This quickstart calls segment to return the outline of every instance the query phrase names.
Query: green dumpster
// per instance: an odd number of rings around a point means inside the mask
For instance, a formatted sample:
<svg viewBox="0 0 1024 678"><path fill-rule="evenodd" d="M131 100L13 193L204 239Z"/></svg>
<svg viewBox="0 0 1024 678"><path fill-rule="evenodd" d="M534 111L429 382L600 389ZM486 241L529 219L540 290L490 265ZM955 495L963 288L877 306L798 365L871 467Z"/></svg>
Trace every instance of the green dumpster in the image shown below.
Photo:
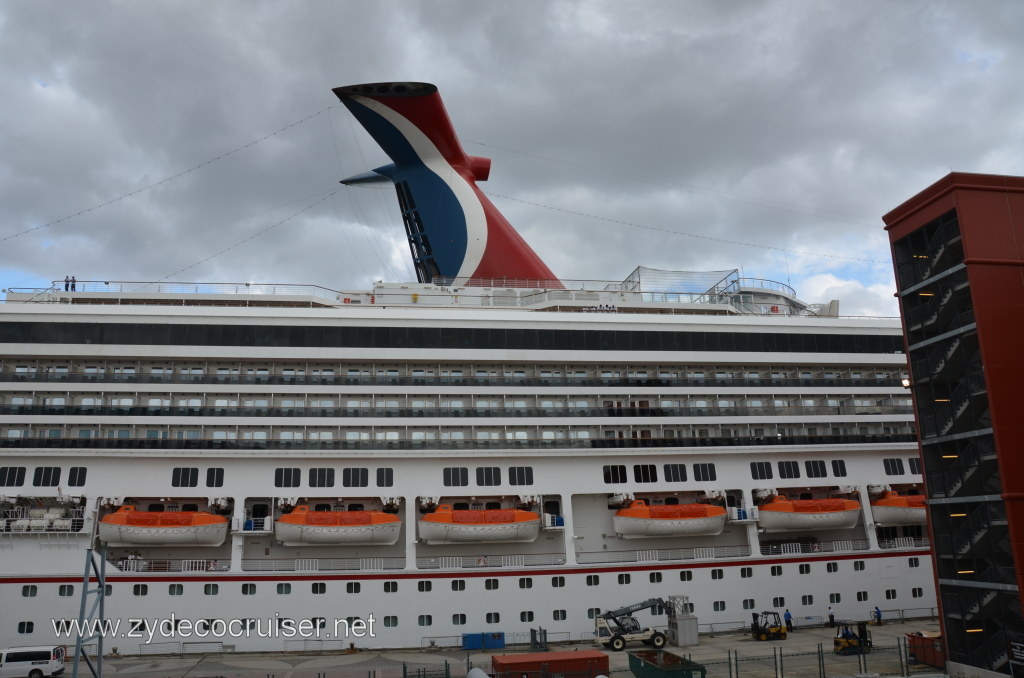
<svg viewBox="0 0 1024 678"><path fill-rule="evenodd" d="M705 666L692 661L686 658L665 650L640 650L628 652L630 669L636 678L705 678L706 672Z"/></svg>

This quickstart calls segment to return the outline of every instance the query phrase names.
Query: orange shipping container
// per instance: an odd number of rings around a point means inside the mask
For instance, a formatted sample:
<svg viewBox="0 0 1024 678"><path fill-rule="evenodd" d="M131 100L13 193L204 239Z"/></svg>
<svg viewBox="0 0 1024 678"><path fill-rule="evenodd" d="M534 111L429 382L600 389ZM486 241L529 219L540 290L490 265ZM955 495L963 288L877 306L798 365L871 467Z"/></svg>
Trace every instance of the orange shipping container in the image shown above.
<svg viewBox="0 0 1024 678"><path fill-rule="evenodd" d="M492 656L492 677L497 678L593 678L599 675L609 675L609 658L605 653L595 650L552 652Z"/></svg>

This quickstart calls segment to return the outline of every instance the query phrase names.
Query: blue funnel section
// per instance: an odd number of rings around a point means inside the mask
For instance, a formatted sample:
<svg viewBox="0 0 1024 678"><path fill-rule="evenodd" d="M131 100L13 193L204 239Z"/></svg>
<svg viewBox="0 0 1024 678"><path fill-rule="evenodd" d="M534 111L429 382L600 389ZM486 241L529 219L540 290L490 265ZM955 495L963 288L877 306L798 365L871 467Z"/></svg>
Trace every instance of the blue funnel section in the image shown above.
<svg viewBox="0 0 1024 678"><path fill-rule="evenodd" d="M455 277L462 268L468 244L467 225L464 210L451 186L426 164L409 140L395 125L373 110L350 98L343 98L343 102L394 162L342 183L369 183L372 174L391 180L395 185L419 282L429 282L436 276ZM429 236L426 230L426 224L430 225Z"/></svg>

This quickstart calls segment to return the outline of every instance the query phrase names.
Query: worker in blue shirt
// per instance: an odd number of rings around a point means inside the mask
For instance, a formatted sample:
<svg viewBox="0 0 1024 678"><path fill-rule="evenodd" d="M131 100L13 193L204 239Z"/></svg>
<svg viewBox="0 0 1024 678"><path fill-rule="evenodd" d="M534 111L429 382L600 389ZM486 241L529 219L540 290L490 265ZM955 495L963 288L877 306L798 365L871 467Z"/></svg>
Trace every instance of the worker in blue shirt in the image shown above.
<svg viewBox="0 0 1024 678"><path fill-rule="evenodd" d="M793 631L792 615L789 610L787 608L784 613L784 618L788 633Z"/></svg>

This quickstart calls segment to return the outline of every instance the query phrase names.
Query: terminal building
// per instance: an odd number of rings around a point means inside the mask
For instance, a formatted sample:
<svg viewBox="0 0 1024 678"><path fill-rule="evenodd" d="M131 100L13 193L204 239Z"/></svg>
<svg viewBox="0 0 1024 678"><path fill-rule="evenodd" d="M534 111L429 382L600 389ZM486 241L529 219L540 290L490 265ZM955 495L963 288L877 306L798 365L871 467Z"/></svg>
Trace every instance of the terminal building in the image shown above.
<svg viewBox="0 0 1024 678"><path fill-rule="evenodd" d="M1024 177L951 173L884 216L891 244L926 481L942 629L948 647L948 673L960 676L1024 675L1024 622L1020 593L1024 580L1024 259Z"/></svg>

